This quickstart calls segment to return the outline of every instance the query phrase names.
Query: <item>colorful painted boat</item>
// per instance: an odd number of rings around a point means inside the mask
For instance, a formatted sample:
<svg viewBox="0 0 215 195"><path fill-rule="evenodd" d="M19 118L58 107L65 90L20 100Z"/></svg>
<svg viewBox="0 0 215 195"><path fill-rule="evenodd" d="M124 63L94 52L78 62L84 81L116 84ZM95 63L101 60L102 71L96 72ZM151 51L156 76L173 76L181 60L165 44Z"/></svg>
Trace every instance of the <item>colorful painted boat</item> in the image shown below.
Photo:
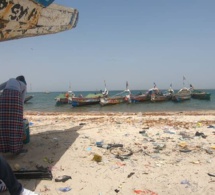
<svg viewBox="0 0 215 195"><path fill-rule="evenodd" d="M50 4L54 2L54 0L31 0L34 1L36 3L40 4L41 6L46 7L50 5Z"/></svg>
<svg viewBox="0 0 215 195"><path fill-rule="evenodd" d="M114 105L124 103L129 103L131 102L130 98L131 94L130 90L128 89L128 85L126 82L126 90L123 91L119 93L114 95L115 96L110 97L106 97L100 98L100 104L101 106Z"/></svg>
<svg viewBox="0 0 215 195"><path fill-rule="evenodd" d="M180 89L177 93L172 95L172 101L179 102L185 101L186 100L190 100L191 98L191 93L190 89L183 87L185 88Z"/></svg>
<svg viewBox="0 0 215 195"><path fill-rule="evenodd" d="M74 107L85 106L90 105L99 104L101 96L102 97L104 97L104 94L102 93L97 93L95 94L88 94L87 96L83 97L71 97L73 98L69 99L69 103Z"/></svg>
<svg viewBox="0 0 215 195"><path fill-rule="evenodd" d="M162 93L157 87L155 83L154 82L154 87L150 89L144 94L132 95L130 96L131 102L132 103L142 102L149 101L155 102L160 101L164 101L168 100L170 100L168 99L172 97L168 94L171 92L169 92L165 94Z"/></svg>
<svg viewBox="0 0 215 195"><path fill-rule="evenodd" d="M56 33L71 29L76 27L78 21L78 17L79 13L77 9L70 8L55 4L50 4L54 1L48 1L42 0L44 1L35 0L35 2L30 0L0 0L0 41L5 41L9 40L22 38L31 37Z"/></svg>
<svg viewBox="0 0 215 195"><path fill-rule="evenodd" d="M135 103L149 101L150 99L150 95L147 93L144 94L130 95L130 99L131 103Z"/></svg>
<svg viewBox="0 0 215 195"><path fill-rule="evenodd" d="M101 106L114 105L123 103L128 102L129 102L129 98L127 98L124 96L116 96L114 97L100 98L100 104Z"/></svg>
<svg viewBox="0 0 215 195"><path fill-rule="evenodd" d="M205 92L206 91L196 90L192 90L191 93L191 97L194 99L206 100L210 100L211 96L211 93Z"/></svg>
<svg viewBox="0 0 215 195"><path fill-rule="evenodd" d="M159 90L158 89L154 91L151 95L151 102L162 102L171 100L174 93L174 91L171 86L170 87L167 91L163 92Z"/></svg>
<svg viewBox="0 0 215 195"><path fill-rule="evenodd" d="M100 91L95 93L91 93L84 97L81 94L79 97L75 97L75 96L71 98L69 98L69 102L73 107L86 106L90 105L99 104L100 100L100 98L105 97L107 97L109 92L106 87L106 82L104 81L105 86L105 90L104 91L100 90Z"/></svg>
<svg viewBox="0 0 215 195"><path fill-rule="evenodd" d="M78 98L80 97L74 97L73 97L71 102L70 100L71 105L74 107L84 106L98 104L100 100L100 98L83 98L85 97L81 98L82 97Z"/></svg>
<svg viewBox="0 0 215 195"><path fill-rule="evenodd" d="M66 93L62 93L58 95L55 99L56 103L56 105L68 104L69 103L69 99L75 96L75 94L71 92L72 93L67 92Z"/></svg>
<svg viewBox="0 0 215 195"><path fill-rule="evenodd" d="M151 102L162 102L171 100L172 96L171 94L157 94L159 95L154 94L152 95L151 96Z"/></svg>

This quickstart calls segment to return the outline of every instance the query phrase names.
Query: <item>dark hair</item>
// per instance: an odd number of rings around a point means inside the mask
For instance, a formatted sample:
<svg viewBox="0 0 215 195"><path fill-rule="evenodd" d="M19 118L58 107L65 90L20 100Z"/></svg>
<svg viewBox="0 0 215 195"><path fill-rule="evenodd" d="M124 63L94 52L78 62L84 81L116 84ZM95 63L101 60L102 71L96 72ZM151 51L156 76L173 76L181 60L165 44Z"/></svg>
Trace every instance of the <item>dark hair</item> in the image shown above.
<svg viewBox="0 0 215 195"><path fill-rule="evenodd" d="M25 82L25 77L21 75L21 76L16 77L16 80L21 81L27 85L26 80Z"/></svg>

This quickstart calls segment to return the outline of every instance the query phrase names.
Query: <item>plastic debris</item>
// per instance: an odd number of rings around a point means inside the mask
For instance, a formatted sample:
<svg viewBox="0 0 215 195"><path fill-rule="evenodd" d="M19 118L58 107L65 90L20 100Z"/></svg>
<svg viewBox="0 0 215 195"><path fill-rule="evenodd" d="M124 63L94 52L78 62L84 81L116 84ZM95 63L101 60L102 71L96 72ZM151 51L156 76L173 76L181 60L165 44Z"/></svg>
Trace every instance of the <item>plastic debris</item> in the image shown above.
<svg viewBox="0 0 215 195"><path fill-rule="evenodd" d="M200 132L197 131L195 134L195 136L201 136L202 138L206 138L207 137L204 133Z"/></svg>
<svg viewBox="0 0 215 195"><path fill-rule="evenodd" d="M187 180L182 180L181 183L182 184L190 185L189 181Z"/></svg>
<svg viewBox="0 0 215 195"><path fill-rule="evenodd" d="M138 132L141 134L145 134L147 132L144 130Z"/></svg>
<svg viewBox="0 0 215 195"><path fill-rule="evenodd" d="M55 179L55 182L64 182L68 180L68 179L72 179L71 176L65 175L61 176L60 176Z"/></svg>
<svg viewBox="0 0 215 195"><path fill-rule="evenodd" d="M158 193L152 191L147 189L143 190L134 190L134 193L136 194L140 194L143 195L141 194L154 195L158 195Z"/></svg>
<svg viewBox="0 0 215 195"><path fill-rule="evenodd" d="M208 173L209 176L214 177L215 177L215 174Z"/></svg>
<svg viewBox="0 0 215 195"><path fill-rule="evenodd" d="M105 144L102 142L96 142L97 147L99 147L107 149L119 147L123 147L123 144Z"/></svg>
<svg viewBox="0 0 215 195"><path fill-rule="evenodd" d="M103 141L98 141L100 142L96 142L96 146L98 147L101 147L103 145Z"/></svg>
<svg viewBox="0 0 215 195"><path fill-rule="evenodd" d="M67 192L71 190L71 188L69 187L62 187L58 189L59 191L63 192Z"/></svg>
<svg viewBox="0 0 215 195"><path fill-rule="evenodd" d="M202 125L203 124L199 122L198 124L197 122L197 127L201 127Z"/></svg>
<svg viewBox="0 0 215 195"><path fill-rule="evenodd" d="M136 173L132 172L126 177L129 178Z"/></svg>
<svg viewBox="0 0 215 195"><path fill-rule="evenodd" d="M97 154L95 154L92 160L97 162L101 162L102 160L102 156L101 156Z"/></svg>
<svg viewBox="0 0 215 195"><path fill-rule="evenodd" d="M93 148L89 147L88 146L87 151L92 151L92 149Z"/></svg>
<svg viewBox="0 0 215 195"><path fill-rule="evenodd" d="M213 154L213 151L209 150L210 149L205 149L206 153L211 154Z"/></svg>
<svg viewBox="0 0 215 195"><path fill-rule="evenodd" d="M186 153L193 151L189 149L183 149L178 151Z"/></svg>
<svg viewBox="0 0 215 195"><path fill-rule="evenodd" d="M14 169L17 171L19 171L21 168L19 164L17 162L14 166Z"/></svg>
<svg viewBox="0 0 215 195"><path fill-rule="evenodd" d="M168 130L169 129L166 129L162 132L170 134L176 134L176 132Z"/></svg>
<svg viewBox="0 0 215 195"><path fill-rule="evenodd" d="M113 190L117 193L119 193L120 190L117 189Z"/></svg>
<svg viewBox="0 0 215 195"><path fill-rule="evenodd" d="M215 128L215 126L211 125L210 125L206 128Z"/></svg>
<svg viewBox="0 0 215 195"><path fill-rule="evenodd" d="M86 123L81 123L78 125L82 126L87 124Z"/></svg>
<svg viewBox="0 0 215 195"><path fill-rule="evenodd" d="M185 142L181 142L180 144L179 142L179 146L183 148L187 147L187 143Z"/></svg>

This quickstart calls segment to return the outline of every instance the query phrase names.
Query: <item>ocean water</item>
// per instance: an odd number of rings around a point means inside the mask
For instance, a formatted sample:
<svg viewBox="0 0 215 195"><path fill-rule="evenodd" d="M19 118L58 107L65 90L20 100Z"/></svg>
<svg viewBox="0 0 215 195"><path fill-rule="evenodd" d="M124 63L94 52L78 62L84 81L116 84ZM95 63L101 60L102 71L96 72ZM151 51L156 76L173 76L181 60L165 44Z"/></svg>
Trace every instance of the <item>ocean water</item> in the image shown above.
<svg viewBox="0 0 215 195"><path fill-rule="evenodd" d="M215 110L215 89L213 90L203 90L210 93L211 93L211 100L199 100L193 99L178 103L170 101L164 102L157 102L155 103L151 102L135 103L129 104L125 103L117 105L110 106L106 106L102 107L100 104L81 107L73 107L69 104L62 105L56 106L55 98L62 92L52 92L48 93L40 92L34 92L26 94L35 96L28 102L24 106L24 111L30 111L45 112L43 111L52 112L145 112L168 111L194 111L211 110ZM94 91L74 91L77 97L80 93L84 96L90 93L94 93ZM109 95L111 96L121 92L122 91L109 91ZM144 91L138 90L133 90L131 94L136 94Z"/></svg>

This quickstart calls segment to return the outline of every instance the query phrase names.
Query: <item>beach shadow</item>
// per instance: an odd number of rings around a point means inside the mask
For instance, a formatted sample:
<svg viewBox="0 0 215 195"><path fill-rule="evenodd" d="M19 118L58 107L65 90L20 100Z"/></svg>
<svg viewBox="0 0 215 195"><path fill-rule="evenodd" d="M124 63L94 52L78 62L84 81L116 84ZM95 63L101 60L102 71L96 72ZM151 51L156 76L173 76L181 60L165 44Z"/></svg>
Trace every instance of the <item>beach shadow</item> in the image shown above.
<svg viewBox="0 0 215 195"><path fill-rule="evenodd" d="M8 153L1 153L11 166L14 171L16 166L18 164L21 170L38 170L37 167L47 168L52 171L53 170L59 170L62 168L57 165L58 161L62 158L65 153L73 144L79 135L78 131L84 126L80 125L68 129L62 130L46 130L46 131L31 135L30 139L30 143L24 145L24 149L28 149L28 152L24 154L15 155ZM39 184L42 179L33 179L27 180L23 179L19 181L23 184L23 186L33 191L38 184Z"/></svg>

